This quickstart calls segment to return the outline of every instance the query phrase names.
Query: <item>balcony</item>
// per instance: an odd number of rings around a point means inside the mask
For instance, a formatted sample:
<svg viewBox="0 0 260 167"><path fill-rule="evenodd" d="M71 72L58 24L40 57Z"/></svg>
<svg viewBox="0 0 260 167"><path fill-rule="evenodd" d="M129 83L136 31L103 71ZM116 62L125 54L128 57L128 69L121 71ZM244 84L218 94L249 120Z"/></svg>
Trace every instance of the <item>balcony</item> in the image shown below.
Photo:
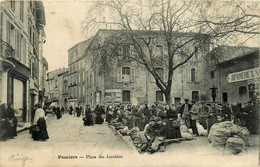
<svg viewBox="0 0 260 167"><path fill-rule="evenodd" d="M2 40L0 40L0 56L5 57L3 58L11 57L15 58L15 51L11 45L6 42Z"/></svg>

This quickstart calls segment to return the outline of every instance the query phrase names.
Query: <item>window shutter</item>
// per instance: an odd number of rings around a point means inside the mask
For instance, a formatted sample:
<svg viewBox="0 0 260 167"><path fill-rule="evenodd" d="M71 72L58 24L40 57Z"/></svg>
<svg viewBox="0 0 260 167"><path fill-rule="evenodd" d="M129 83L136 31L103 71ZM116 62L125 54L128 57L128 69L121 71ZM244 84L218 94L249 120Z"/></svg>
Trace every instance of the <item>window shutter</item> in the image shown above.
<svg viewBox="0 0 260 167"><path fill-rule="evenodd" d="M167 82L168 80L168 71L165 67L164 69L164 82Z"/></svg>
<svg viewBox="0 0 260 167"><path fill-rule="evenodd" d="M198 69L196 67L195 72L195 81L198 82L199 82L199 78Z"/></svg>
<svg viewBox="0 0 260 167"><path fill-rule="evenodd" d="M131 67L131 82L135 82L135 67Z"/></svg>
<svg viewBox="0 0 260 167"><path fill-rule="evenodd" d="M186 71L187 73L187 82L191 82L191 69L187 69Z"/></svg>
<svg viewBox="0 0 260 167"><path fill-rule="evenodd" d="M117 82L122 82L122 67L118 67L117 72Z"/></svg>

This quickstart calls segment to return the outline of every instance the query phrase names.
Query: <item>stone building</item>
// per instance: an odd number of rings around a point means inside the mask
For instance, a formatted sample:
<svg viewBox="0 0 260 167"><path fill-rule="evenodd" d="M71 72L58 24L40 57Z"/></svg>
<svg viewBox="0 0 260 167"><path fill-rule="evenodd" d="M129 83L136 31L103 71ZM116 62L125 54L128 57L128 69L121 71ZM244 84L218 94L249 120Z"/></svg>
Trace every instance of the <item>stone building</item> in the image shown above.
<svg viewBox="0 0 260 167"><path fill-rule="evenodd" d="M68 70L67 67L64 71L59 74L58 75L58 105L63 106L66 110L68 107Z"/></svg>
<svg viewBox="0 0 260 167"><path fill-rule="evenodd" d="M86 54L77 61L78 71L73 70L73 64L69 62L69 70L71 66L71 74L78 75L78 82L76 86L77 88L78 104L84 106L88 104L93 107L98 104L106 105L121 104L127 105L130 104L147 104L151 105L155 102L165 103L166 100L162 92L155 83L153 76L148 72L144 66L127 58L126 54L132 54L130 48L121 52L122 55L117 59L113 59L113 64L105 71L100 71L99 68L103 64L98 64L90 49L92 47L96 45L95 40L100 40L100 38L108 38L116 33L123 33L123 30L99 30L95 36L90 39L90 44L85 49ZM198 54L185 65L174 71L174 75L171 94L172 94L173 103L176 105L184 101L184 97L195 100L199 100L201 94L205 94L205 85L202 74L204 67L203 59L201 58L202 54ZM159 34L157 43L154 43L154 48L158 54L163 54L160 56L164 56L166 52L165 44ZM159 66L155 68L166 82L167 77L166 68L163 66ZM143 31L136 31L142 35ZM69 59L71 59L71 54L69 54Z"/></svg>
<svg viewBox="0 0 260 167"><path fill-rule="evenodd" d="M210 95L211 95L210 88L214 86L217 88L216 95L216 102L227 102L231 104L238 102L243 103L255 98L259 98L259 80L260 76L259 61L259 48L249 47L221 46L211 51L209 59L209 63L207 68L205 69L205 73L207 85L207 99L212 99Z"/></svg>
<svg viewBox="0 0 260 167"><path fill-rule="evenodd" d="M85 105L85 95L82 95L86 92L82 93L84 90L85 92L85 82L84 84L85 77L84 73L86 64L86 59L82 59L86 54L85 50L88 46L90 42L90 40L86 40L79 43L74 46L68 50L68 93L68 99L69 105L71 105L74 107L79 104L83 106Z"/></svg>
<svg viewBox="0 0 260 167"><path fill-rule="evenodd" d="M45 35L44 31L45 21L44 9L42 1L16 1L12 0L1 2L0 11L0 54L1 58L0 77L0 103L6 103L13 106L19 122L26 122L30 120L32 116L31 113L36 103L42 102L42 100L44 89L44 83L40 82L44 79L46 69L48 65L46 60L43 59L42 46L45 40Z"/></svg>
<svg viewBox="0 0 260 167"><path fill-rule="evenodd" d="M66 97L62 95L65 93L65 96L67 92L64 92L64 86L63 83L65 82L66 84L68 68L60 68L53 71L51 71L47 73L46 86L45 100L45 104L47 107L50 106L64 105L64 102ZM67 89L65 89L65 91L67 91Z"/></svg>

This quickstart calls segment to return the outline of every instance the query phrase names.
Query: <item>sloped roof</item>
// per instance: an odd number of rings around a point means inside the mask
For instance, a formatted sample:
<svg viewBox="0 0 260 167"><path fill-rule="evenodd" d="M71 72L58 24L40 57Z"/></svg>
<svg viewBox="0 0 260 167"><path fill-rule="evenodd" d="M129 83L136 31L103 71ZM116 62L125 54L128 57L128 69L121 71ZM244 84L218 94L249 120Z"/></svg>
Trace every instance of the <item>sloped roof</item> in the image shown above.
<svg viewBox="0 0 260 167"><path fill-rule="evenodd" d="M236 46L219 46L211 51L210 54L211 55L215 57L219 57L219 63L220 63L233 60L234 59L240 58L249 54L253 53L260 50L258 49L260 48L254 47Z"/></svg>

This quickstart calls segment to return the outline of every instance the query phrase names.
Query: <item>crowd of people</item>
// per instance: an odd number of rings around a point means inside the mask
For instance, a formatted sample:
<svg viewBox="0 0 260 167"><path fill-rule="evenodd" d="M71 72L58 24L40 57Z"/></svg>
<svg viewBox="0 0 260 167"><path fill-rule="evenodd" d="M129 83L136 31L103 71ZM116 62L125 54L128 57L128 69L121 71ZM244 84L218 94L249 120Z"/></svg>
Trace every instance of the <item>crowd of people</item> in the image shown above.
<svg viewBox="0 0 260 167"><path fill-rule="evenodd" d="M225 121L231 121L235 124L248 129L251 134L259 134L259 102L255 101L256 102L251 101L243 104L239 103L231 105L227 103L207 103L201 99L200 103L195 101L190 101L186 98L184 103L177 106L171 105L162 106L156 103L150 106L145 104L136 106L134 105L128 105L125 109L123 105L108 106L105 108L104 106L98 105L94 108L92 108L87 104L84 109L80 106L70 107L67 109L70 115L74 115L74 117L83 117L83 124L86 126L90 126L96 124L102 124L104 121L112 125L117 129L121 129L118 127L126 127L130 130L136 128L143 132L149 144L144 150L150 150L154 142L158 144L158 137L161 139L170 139L181 138L180 127L183 123L188 129L192 129L193 136L199 136L197 125L200 124L208 133L213 124ZM12 105L0 104L1 116L1 125L0 123L1 132L0 139L4 140L15 137L17 134L16 130L17 126L17 122ZM30 132L34 140L45 140L49 138L46 123L46 109L42 108L39 104L37 104L32 114L32 126ZM56 115L57 119L60 119L65 112L64 106L57 106L52 108L52 110Z"/></svg>
<svg viewBox="0 0 260 167"><path fill-rule="evenodd" d="M137 127L141 131L143 131L149 145L143 151L151 150L149 151L153 152L157 150L151 149L154 143L164 143L157 141L164 139L172 139L181 138L180 127L182 122L188 129L192 129L193 136L199 136L197 125L200 124L208 134L211 127L216 123L227 121L231 121L240 126L245 127L253 134L258 134L259 112L259 102L249 102L245 104L238 103L231 105L227 103L207 103L201 99L200 103L196 101L190 101L186 98L184 103L177 106L172 105L172 106L167 105L163 107L154 102L154 105L149 106L145 104L138 106L128 105L125 109L123 105L109 106L105 110L103 106L98 105L92 110L89 105L86 106L85 113L83 120L85 126L88 126L102 123L105 117L104 121L114 126L117 130L124 127L130 130Z"/></svg>

